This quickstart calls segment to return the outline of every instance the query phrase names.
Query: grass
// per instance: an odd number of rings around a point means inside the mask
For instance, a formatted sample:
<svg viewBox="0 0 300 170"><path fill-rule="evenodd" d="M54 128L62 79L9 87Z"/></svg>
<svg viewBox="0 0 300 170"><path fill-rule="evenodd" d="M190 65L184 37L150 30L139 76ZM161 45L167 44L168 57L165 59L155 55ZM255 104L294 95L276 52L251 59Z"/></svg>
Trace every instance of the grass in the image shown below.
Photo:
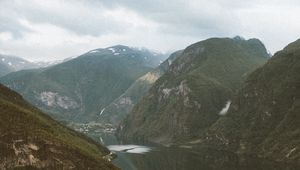
<svg viewBox="0 0 300 170"><path fill-rule="evenodd" d="M9 90L1 85L0 92L1 92L0 99L0 114L1 118L0 123L0 130L1 134L0 141L8 144L15 140L21 139L25 141L36 143L39 147L48 146L41 153L49 159L56 157L51 152L45 155L50 148L55 148L61 152L60 158L65 160L72 159L82 159L82 165L92 161L91 166L107 168L112 167L110 168L115 169L109 163L102 159L102 156L109 154L109 150L83 135L76 132L62 125L43 113L38 109L33 107L23 100L21 96ZM73 153L75 156L68 157L66 156ZM7 155L2 155L0 156L4 157Z"/></svg>

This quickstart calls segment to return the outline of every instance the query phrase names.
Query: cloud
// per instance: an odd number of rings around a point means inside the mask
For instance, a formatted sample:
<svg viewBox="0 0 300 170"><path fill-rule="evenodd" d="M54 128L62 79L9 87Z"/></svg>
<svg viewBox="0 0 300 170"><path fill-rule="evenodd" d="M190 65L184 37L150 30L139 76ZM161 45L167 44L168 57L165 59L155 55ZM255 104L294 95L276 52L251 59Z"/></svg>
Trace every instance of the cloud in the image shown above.
<svg viewBox="0 0 300 170"><path fill-rule="evenodd" d="M244 1L236 0L174 0L170 1L152 0L50 0L0 0L0 53L7 53L25 57L30 60L55 60L78 55L92 49L119 44L135 46L142 46L161 51L168 51L181 49L192 43L211 37L231 37L239 35L249 38L253 37L260 38L273 53L300 37L300 24L298 20L300 13L300 2L293 0L280 1L276 0L271 1L255 0Z"/></svg>
<svg viewBox="0 0 300 170"><path fill-rule="evenodd" d="M129 29L131 25L130 21L123 20L119 18L114 17L111 13L120 11L120 9L115 9L110 11L100 5L94 6L83 3L79 1L46 0L46 1L33 0L21 1L16 0L7 2L6 5L13 8L8 8L7 12L1 12L6 16L13 15L12 20L17 19L25 19L30 21L34 23L43 24L50 24L61 27L70 31L83 35L88 35L97 36L105 34L114 33L124 33ZM11 25L8 22L7 25Z"/></svg>
<svg viewBox="0 0 300 170"><path fill-rule="evenodd" d="M59 0L43 1L32 0L28 1L0 1L0 5L6 9L0 12L0 23L2 23L0 30L0 52L9 53L25 57L30 60L47 60L60 59L83 53L88 50L95 48L117 44L134 42L134 37L138 36L139 32L144 32L145 35L155 29L155 23L146 19L141 18L135 13L124 8L120 7L112 9L107 9L99 5L94 6L91 4L87 4L81 1L63 1ZM19 38L7 39L8 35L12 35ZM11 22L6 22L7 19Z"/></svg>

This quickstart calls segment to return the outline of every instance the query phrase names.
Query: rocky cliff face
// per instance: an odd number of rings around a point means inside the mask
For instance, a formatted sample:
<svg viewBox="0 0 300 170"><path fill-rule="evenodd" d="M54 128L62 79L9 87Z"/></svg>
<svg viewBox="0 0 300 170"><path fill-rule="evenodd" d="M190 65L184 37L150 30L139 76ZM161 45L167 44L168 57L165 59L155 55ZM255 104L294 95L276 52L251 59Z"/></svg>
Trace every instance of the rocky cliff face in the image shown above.
<svg viewBox="0 0 300 170"><path fill-rule="evenodd" d="M119 169L110 163L112 157L113 157L108 149L96 143L92 140L78 133L63 126L24 101L21 96L5 87L0 84L0 151L0 169L107 169Z"/></svg>
<svg viewBox="0 0 300 170"><path fill-rule="evenodd" d="M263 64L269 57L263 44L257 39L244 40L240 39L218 38L213 38L192 45L186 48L183 52L173 63L166 73L158 79L148 93L133 109L133 110L121 125L118 132L119 136L125 138L131 138L144 139L159 143L168 144L176 143L188 140L196 137L218 120L221 111L232 98L238 87L240 86L247 75L256 68Z"/></svg>

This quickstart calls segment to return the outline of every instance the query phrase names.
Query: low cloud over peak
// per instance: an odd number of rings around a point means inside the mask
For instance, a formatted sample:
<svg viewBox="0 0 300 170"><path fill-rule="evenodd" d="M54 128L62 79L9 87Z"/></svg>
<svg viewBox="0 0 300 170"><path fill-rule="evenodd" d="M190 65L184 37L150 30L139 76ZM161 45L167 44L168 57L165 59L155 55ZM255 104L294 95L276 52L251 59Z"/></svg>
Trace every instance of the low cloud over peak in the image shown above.
<svg viewBox="0 0 300 170"><path fill-rule="evenodd" d="M297 19L300 14L300 2L293 0L281 1L275 0L271 1L251 0L246 2L235 0L193 0L189 1L179 0L166 1L154 0L101 0L46 0L42 1L36 0L0 0L0 53L7 53L25 57L30 60L47 60L62 59L71 56L78 55L91 49L119 44L124 44L132 46L142 46L162 51L181 49L190 44L211 37L232 37L236 35L241 35L247 38L254 37L260 38L271 52L278 50L290 42L300 37L300 24Z"/></svg>

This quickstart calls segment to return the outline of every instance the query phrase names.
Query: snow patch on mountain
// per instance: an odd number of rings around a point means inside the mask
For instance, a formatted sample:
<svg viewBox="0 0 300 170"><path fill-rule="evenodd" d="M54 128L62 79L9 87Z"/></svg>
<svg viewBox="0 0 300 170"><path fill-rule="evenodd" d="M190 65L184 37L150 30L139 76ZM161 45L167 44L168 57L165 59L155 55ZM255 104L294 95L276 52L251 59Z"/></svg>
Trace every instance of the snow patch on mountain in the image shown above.
<svg viewBox="0 0 300 170"><path fill-rule="evenodd" d="M108 48L108 50L109 50L113 53L115 53L117 51L113 48Z"/></svg>
<svg viewBox="0 0 300 170"><path fill-rule="evenodd" d="M105 108L103 108L100 113L101 116L105 110Z"/></svg>
<svg viewBox="0 0 300 170"><path fill-rule="evenodd" d="M96 53L100 51L97 50L93 50L88 53Z"/></svg>
<svg viewBox="0 0 300 170"><path fill-rule="evenodd" d="M231 103L230 99L229 102L228 100L225 106L219 113L219 115L226 115L226 114L228 111L230 107Z"/></svg>

